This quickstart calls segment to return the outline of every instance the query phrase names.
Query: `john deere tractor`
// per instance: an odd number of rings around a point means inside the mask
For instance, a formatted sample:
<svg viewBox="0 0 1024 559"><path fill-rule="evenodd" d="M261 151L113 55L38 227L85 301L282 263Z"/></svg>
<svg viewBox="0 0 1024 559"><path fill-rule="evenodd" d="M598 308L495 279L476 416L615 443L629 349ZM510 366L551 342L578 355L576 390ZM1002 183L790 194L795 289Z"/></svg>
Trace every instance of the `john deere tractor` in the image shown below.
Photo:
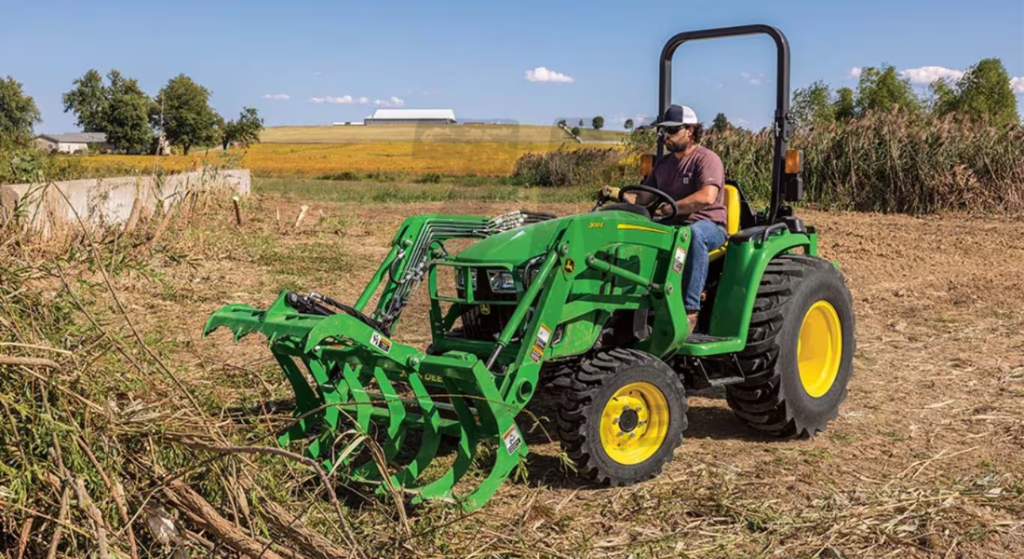
<svg viewBox="0 0 1024 559"><path fill-rule="evenodd" d="M735 183L726 185L728 244L714 252L697 329L689 332L680 283L691 241L690 229L665 224L673 216L652 217L651 209L626 202L628 192L649 191L655 205L676 203L659 191L640 185L624 187L616 200L601 199L591 212L561 217L522 210L498 216L422 215L406 219L394 237L389 251L357 301L349 305L320 294L283 292L265 311L234 303L212 314L203 335L225 326L238 338L255 331L263 333L296 393L295 420L278 438L281 445L297 447L332 471L387 491L404 490L415 500L450 499L469 509L482 507L528 452L517 416L545 383L561 388L556 433L581 473L601 482L620 485L652 478L671 459L687 425L687 389L724 385L729 406L753 429L784 436L813 435L834 418L846 394L855 346L851 296L836 265L819 257L818 234L785 203L801 199L800 153L786 150L792 129L789 116L789 48L783 33L773 27L759 25L680 33L669 40L661 55L659 113L670 104L671 63L676 47L693 40L767 33L779 48L771 200L755 214ZM392 337L412 293L425 282L429 293L431 344L421 348L395 342ZM375 452L359 453L336 443L340 433L354 430L378 442ZM486 454L476 452L482 442L491 448ZM479 474L480 462L493 463ZM444 437L456 444L440 446Z"/></svg>

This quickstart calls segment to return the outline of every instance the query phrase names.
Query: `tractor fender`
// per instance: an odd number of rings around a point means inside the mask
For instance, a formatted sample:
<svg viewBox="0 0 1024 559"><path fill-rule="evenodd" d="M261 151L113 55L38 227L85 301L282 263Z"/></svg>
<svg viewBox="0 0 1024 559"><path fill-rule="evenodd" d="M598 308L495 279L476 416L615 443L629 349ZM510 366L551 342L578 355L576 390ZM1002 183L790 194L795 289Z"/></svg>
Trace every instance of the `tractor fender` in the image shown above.
<svg viewBox="0 0 1024 559"><path fill-rule="evenodd" d="M714 300L710 325L708 333L714 337L746 339L755 300L762 277L770 261L778 255L802 248L806 254L817 255L817 233L794 233L784 230L766 237L758 235L735 235L730 238L724 265Z"/></svg>

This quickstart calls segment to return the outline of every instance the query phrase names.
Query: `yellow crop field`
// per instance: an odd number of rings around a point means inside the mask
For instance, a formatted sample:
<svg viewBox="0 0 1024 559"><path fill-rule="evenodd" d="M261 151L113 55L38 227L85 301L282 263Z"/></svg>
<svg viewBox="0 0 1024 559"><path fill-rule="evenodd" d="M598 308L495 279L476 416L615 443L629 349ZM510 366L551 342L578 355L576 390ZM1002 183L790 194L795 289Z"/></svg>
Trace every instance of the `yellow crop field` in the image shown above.
<svg viewBox="0 0 1024 559"><path fill-rule="evenodd" d="M228 152L214 151L172 156L99 155L82 158L83 163L90 168L113 172L133 173L151 173L158 169L166 171L181 171L212 165L242 166L258 174L315 176L346 171L365 173L375 172L413 174L436 173L446 175L504 176L511 173L518 158L528 152L546 152L561 146L565 149L577 149L585 146L577 143L523 142L435 142L387 141L328 144L256 144L245 150L233 149Z"/></svg>
<svg viewBox="0 0 1024 559"><path fill-rule="evenodd" d="M311 126L290 126L266 128L260 136L261 143L336 143L393 141L404 142L424 141L435 142L540 143L559 143L570 139L566 133L553 126L498 124L466 124L449 126L431 125ZM587 139L616 139L616 133L621 137L622 133L601 131L598 133L613 136Z"/></svg>

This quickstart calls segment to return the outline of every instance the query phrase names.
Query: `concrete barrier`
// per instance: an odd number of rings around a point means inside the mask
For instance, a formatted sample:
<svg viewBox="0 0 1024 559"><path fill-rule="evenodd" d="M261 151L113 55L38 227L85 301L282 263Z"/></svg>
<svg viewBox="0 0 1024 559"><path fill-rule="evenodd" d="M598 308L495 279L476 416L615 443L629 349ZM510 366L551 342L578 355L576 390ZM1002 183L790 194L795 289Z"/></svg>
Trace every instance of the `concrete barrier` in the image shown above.
<svg viewBox="0 0 1024 559"><path fill-rule="evenodd" d="M249 170L197 171L159 177L155 176L125 177L0 186L0 225L15 219L28 229L37 231L45 237L76 223L80 219L95 226L102 227L125 223L132 214L133 206L138 205L137 213L144 217L151 215L159 205L166 207L184 198L188 192L224 191L244 195L250 194L251 176Z"/></svg>

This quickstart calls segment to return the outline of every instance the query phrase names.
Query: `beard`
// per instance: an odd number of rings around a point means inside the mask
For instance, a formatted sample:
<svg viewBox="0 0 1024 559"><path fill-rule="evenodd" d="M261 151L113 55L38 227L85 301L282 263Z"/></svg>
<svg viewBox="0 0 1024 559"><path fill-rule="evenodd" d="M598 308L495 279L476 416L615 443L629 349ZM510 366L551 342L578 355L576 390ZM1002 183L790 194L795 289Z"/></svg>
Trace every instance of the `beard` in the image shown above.
<svg viewBox="0 0 1024 559"><path fill-rule="evenodd" d="M665 148L672 153L676 153L685 151L692 142L689 140L683 142L679 142L667 140L664 143Z"/></svg>

